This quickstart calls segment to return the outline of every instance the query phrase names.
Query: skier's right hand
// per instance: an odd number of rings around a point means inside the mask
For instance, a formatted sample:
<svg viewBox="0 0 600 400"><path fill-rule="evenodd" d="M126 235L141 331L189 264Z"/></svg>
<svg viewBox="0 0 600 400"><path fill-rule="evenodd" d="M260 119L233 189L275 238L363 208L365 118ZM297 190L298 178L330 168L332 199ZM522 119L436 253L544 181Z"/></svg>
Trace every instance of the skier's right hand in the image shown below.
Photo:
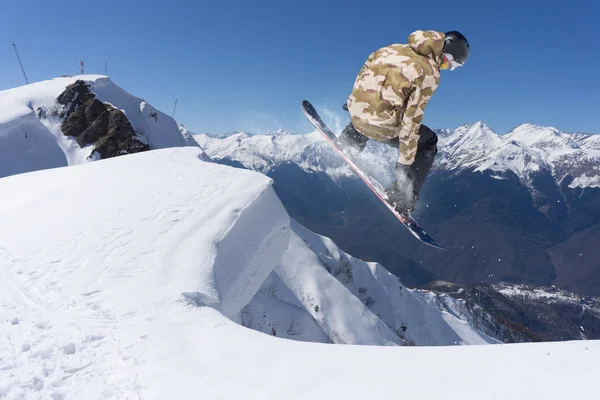
<svg viewBox="0 0 600 400"><path fill-rule="evenodd" d="M391 205L401 214L409 214L414 210L418 196L414 189L415 176L414 172L409 165L405 165L397 163L394 169L395 180L386 188L387 202Z"/></svg>

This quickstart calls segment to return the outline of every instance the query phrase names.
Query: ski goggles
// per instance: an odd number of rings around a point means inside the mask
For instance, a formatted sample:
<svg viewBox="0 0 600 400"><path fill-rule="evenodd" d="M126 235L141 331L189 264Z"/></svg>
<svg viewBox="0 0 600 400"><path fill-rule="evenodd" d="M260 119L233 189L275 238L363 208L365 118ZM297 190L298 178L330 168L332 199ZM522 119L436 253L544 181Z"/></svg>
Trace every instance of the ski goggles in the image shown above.
<svg viewBox="0 0 600 400"><path fill-rule="evenodd" d="M440 67L440 69L444 70L448 69L452 71L453 70L461 66L463 66L464 65L454 60L452 55L444 53L443 56L444 57L444 61Z"/></svg>

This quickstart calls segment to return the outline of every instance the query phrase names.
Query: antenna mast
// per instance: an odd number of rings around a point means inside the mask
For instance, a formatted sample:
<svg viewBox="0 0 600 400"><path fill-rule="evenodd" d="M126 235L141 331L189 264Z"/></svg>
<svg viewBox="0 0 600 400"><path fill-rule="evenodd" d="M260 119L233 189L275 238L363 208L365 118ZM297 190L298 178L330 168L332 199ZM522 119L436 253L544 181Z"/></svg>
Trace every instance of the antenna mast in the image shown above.
<svg viewBox="0 0 600 400"><path fill-rule="evenodd" d="M14 42L12 42L15 52L21 68L22 72L27 84L29 84L29 82L26 74L20 57L16 46Z"/></svg>

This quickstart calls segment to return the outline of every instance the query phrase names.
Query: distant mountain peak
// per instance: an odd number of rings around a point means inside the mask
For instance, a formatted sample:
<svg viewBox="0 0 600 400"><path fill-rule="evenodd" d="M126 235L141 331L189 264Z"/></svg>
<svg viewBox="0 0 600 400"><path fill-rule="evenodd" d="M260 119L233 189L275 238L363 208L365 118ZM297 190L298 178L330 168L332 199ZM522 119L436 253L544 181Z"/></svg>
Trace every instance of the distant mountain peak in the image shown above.
<svg viewBox="0 0 600 400"><path fill-rule="evenodd" d="M481 121L475 123L461 126L454 130L454 132L440 139L444 148L442 150L449 154L457 155L457 153L468 154L464 152L467 151L469 156L467 158L471 160L475 159L502 145L505 141L494 131ZM462 162L468 161L463 159Z"/></svg>
<svg viewBox="0 0 600 400"><path fill-rule="evenodd" d="M486 129L490 129L482 120L470 124L464 125L470 128L468 129L478 129L482 130Z"/></svg>
<svg viewBox="0 0 600 400"><path fill-rule="evenodd" d="M483 122L479 121L474 123L460 126L452 132L460 135L483 136L488 136L488 135L497 137L499 135L495 131Z"/></svg>
<svg viewBox="0 0 600 400"><path fill-rule="evenodd" d="M284 129L277 129L277 130L266 133L269 134L278 135L276 136L291 134L290 132Z"/></svg>
<svg viewBox="0 0 600 400"><path fill-rule="evenodd" d="M554 127L549 127L541 126L530 123L523 123L515 128L505 135L505 139L512 140L543 149L577 149L581 147L572 139L570 135L563 132Z"/></svg>

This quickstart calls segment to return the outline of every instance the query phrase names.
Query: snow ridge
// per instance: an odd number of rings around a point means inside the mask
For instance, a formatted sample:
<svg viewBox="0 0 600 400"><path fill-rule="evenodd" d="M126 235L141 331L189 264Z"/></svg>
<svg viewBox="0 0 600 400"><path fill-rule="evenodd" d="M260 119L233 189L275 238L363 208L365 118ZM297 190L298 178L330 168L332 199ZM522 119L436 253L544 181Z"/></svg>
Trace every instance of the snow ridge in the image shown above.
<svg viewBox="0 0 600 400"><path fill-rule="evenodd" d="M289 219L264 175L202 161L200 148L177 148L138 153L72 167L51 169L0 178L0 200L0 396L10 399L66 398L197 398L199 388L209 398L276 398L293 394L292 398L382 398L397 390L401 378L403 390L424 398L504 398L512 396L517 385L522 398L562 398L561 393L588 399L597 389L594 366L600 346L597 341L508 346L443 346L436 349L398 346L404 344L468 344L494 342L449 312L439 312L419 293L409 290L378 264L362 262L340 251L332 241L309 231ZM530 385L539 374L539 362L544 359L544 385ZM82 205L61 213L65 199L78 199ZM354 344L379 344L383 346L337 346L299 341ZM244 307L251 290L237 291L242 280L256 292ZM110 184L114 191L98 190ZM460 381L460 388L448 393ZM431 375L439 380L432 386Z"/></svg>

